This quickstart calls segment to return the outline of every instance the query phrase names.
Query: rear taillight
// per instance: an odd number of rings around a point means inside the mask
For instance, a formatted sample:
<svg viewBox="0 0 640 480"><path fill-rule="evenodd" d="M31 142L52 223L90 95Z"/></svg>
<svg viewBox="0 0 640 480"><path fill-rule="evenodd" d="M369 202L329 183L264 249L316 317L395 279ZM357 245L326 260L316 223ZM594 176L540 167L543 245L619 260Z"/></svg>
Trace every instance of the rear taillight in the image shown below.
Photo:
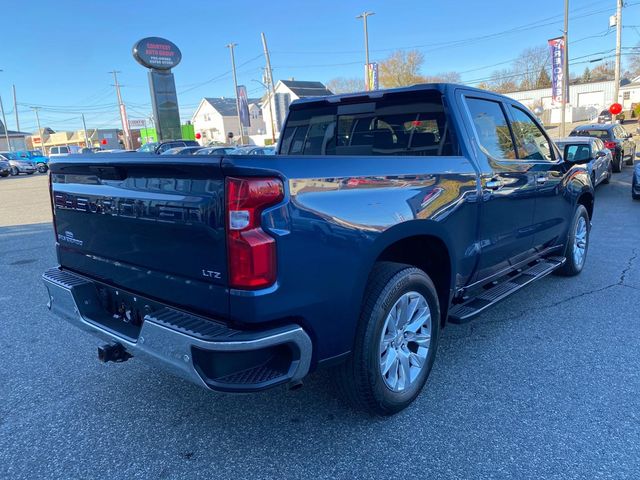
<svg viewBox="0 0 640 480"><path fill-rule="evenodd" d="M281 201L284 196L282 182L276 178L238 178L228 177L226 181L227 245L229 273L229 282L231 287L243 289L255 289L262 288L272 285L276 279L276 250L275 239L263 231L261 227L261 214L264 209Z"/></svg>
<svg viewBox="0 0 640 480"><path fill-rule="evenodd" d="M611 150L614 150L616 147L616 143L611 141L605 141L604 143L605 147Z"/></svg>

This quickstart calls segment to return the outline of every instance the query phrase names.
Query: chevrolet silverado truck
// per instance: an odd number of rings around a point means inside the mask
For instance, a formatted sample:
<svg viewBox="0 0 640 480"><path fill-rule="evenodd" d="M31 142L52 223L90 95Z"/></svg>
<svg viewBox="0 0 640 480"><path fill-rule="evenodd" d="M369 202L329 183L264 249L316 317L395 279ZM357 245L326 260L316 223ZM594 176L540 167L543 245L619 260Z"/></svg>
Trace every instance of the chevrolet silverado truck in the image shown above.
<svg viewBox="0 0 640 480"><path fill-rule="evenodd" d="M252 392L279 385L300 386L303 378L320 367L330 367L340 389L353 405L377 415L390 415L408 406L421 391L432 367L444 324L466 322L504 298L552 272L564 275L580 274L586 259L595 193L585 166L566 161L531 113L517 101L489 92L453 84L428 84L398 89L305 99L292 103L275 156L235 155L160 156L133 154L62 157L52 160L50 183L58 266L43 273L51 312L107 341L98 350L100 360L122 362L136 355L209 389L226 392Z"/></svg>

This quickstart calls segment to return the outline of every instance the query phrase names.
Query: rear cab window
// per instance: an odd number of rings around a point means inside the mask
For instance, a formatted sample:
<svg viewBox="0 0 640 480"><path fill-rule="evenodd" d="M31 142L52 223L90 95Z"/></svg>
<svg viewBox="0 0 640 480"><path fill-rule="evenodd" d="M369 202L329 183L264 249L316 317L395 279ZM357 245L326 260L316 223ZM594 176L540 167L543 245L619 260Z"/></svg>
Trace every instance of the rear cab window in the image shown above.
<svg viewBox="0 0 640 480"><path fill-rule="evenodd" d="M399 94L375 100L367 99L361 102L347 100L335 105L303 105L290 111L280 145L280 155L387 155L448 156L459 155L459 146L455 138L447 117L440 92L435 90L414 94Z"/></svg>

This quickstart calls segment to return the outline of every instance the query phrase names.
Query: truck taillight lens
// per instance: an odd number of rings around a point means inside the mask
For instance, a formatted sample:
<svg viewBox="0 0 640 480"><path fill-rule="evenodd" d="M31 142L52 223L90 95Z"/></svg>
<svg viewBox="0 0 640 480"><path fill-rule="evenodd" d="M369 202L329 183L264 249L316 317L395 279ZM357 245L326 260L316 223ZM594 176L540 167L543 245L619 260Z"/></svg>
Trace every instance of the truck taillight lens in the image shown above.
<svg viewBox="0 0 640 480"><path fill-rule="evenodd" d="M607 141L605 142L604 143L605 147L611 150L613 150L616 148L616 144L615 142Z"/></svg>
<svg viewBox="0 0 640 480"><path fill-rule="evenodd" d="M227 177L226 182L227 244L230 287L244 289L258 289L272 285L276 279L277 268L275 239L263 231L261 227L261 214L264 209L280 202L284 198L283 184L278 178L239 178Z"/></svg>

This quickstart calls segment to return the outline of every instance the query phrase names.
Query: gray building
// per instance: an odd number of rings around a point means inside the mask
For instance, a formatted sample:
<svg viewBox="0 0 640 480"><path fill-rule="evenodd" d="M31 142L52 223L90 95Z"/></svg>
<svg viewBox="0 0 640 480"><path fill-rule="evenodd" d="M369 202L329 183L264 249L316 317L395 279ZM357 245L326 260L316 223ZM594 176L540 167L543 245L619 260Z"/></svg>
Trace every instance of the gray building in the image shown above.
<svg viewBox="0 0 640 480"><path fill-rule="evenodd" d="M11 150L15 151L20 150L26 150L26 137L31 134L23 132L8 130L5 133L5 127L2 121L0 119L0 151L4 151ZM8 135L9 144L7 144L7 137Z"/></svg>

